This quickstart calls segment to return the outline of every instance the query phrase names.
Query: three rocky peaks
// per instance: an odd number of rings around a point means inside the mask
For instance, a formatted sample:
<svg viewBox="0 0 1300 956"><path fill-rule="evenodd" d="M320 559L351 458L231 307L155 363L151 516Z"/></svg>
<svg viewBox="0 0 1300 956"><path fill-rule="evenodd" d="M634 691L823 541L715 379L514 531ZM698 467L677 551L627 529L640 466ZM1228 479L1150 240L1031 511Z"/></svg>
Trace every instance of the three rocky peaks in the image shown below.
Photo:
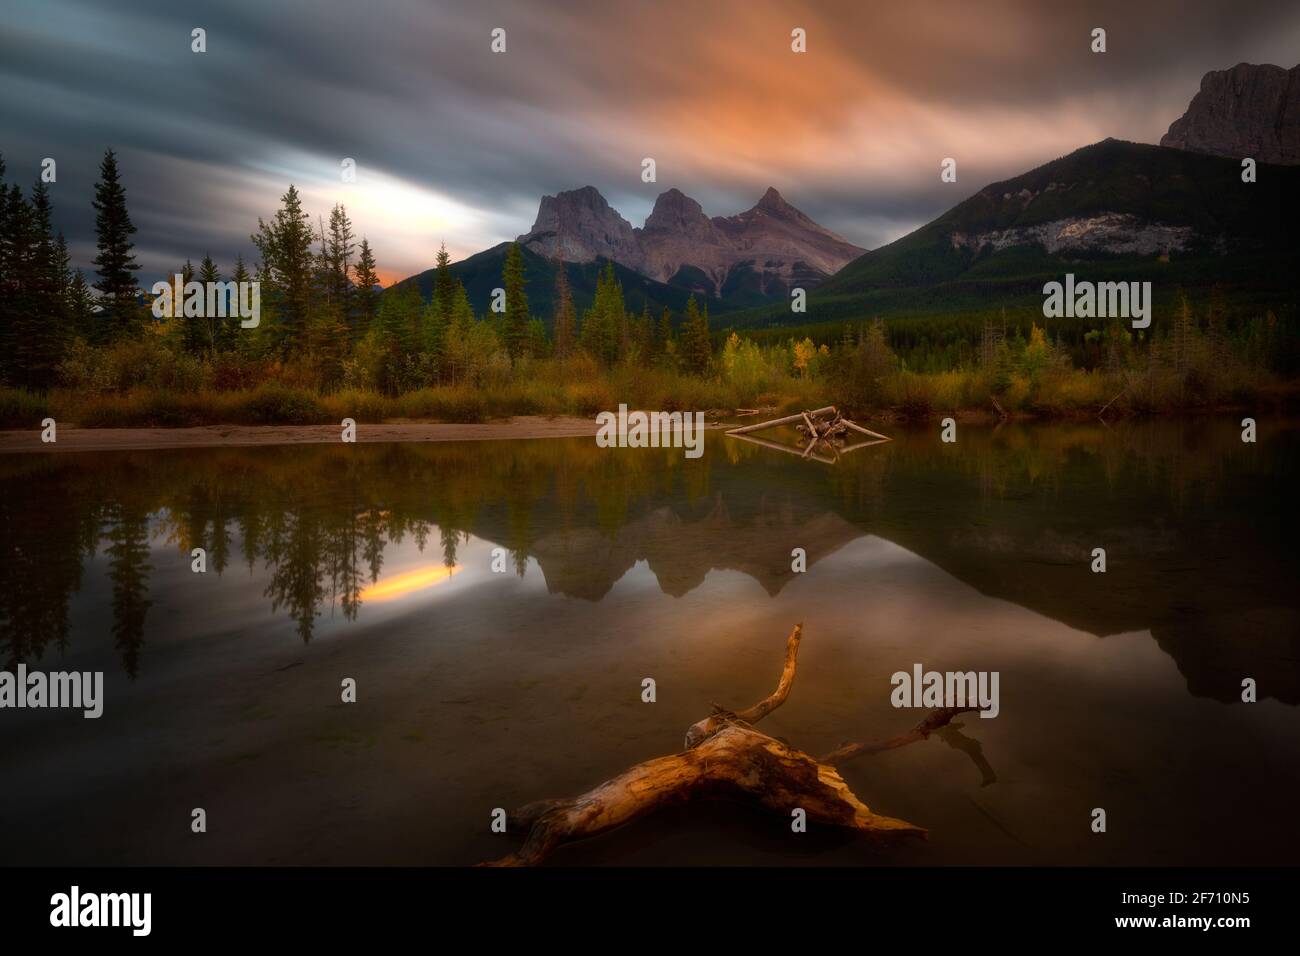
<svg viewBox="0 0 1300 956"><path fill-rule="evenodd" d="M569 262L591 262L598 258L611 260L656 280L717 297L743 283L768 296L784 295L791 287L814 285L866 251L812 221L771 187L751 210L727 217L707 217L699 203L674 188L660 194L643 227L635 228L612 207L596 188L589 186L543 197L533 228L517 240L540 255Z"/></svg>

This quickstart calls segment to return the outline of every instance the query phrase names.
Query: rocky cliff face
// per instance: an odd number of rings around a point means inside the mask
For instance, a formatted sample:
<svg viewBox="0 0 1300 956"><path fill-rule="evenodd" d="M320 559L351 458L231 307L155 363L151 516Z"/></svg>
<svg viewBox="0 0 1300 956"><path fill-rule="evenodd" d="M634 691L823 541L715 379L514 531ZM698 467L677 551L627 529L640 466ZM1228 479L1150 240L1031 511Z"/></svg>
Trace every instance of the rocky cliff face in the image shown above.
<svg viewBox="0 0 1300 956"><path fill-rule="evenodd" d="M530 232L518 238L520 242L546 257L571 262L590 262L601 256L638 270L642 269L642 258L637 238L631 224L615 211L595 187L588 186L542 198L535 224Z"/></svg>
<svg viewBox="0 0 1300 956"><path fill-rule="evenodd" d="M1172 124L1159 145L1208 154L1238 158L1250 157L1261 163L1300 164L1300 65L1289 70L1273 65L1257 65L1242 63L1229 70L1209 72L1203 77L1199 91L1193 98L1185 114Z"/></svg>
<svg viewBox="0 0 1300 956"><path fill-rule="evenodd" d="M634 230L591 186L543 198L534 228L518 240L540 254L573 262L588 262L600 257L611 259L654 279L715 295L743 280L755 293L770 296L784 295L794 284L811 287L866 251L822 227L784 200L775 189L769 189L754 208L730 217L707 217L699 203L673 188L660 195L643 228Z"/></svg>

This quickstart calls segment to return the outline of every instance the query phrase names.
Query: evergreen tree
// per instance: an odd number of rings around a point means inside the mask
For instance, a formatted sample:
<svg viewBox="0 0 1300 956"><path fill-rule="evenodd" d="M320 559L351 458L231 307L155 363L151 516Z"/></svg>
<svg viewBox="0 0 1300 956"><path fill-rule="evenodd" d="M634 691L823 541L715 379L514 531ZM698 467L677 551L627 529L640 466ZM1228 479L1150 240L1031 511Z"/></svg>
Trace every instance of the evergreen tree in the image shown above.
<svg viewBox="0 0 1300 956"><path fill-rule="evenodd" d="M52 214L47 185L38 181L28 202L17 185L6 188L0 183L0 257L3 261L0 299L0 378L10 384L41 391L53 386L68 340L66 245L54 236L51 222Z"/></svg>
<svg viewBox="0 0 1300 956"><path fill-rule="evenodd" d="M698 375L706 375L709 371L712 358L712 349L707 316L707 304L702 311L697 306L693 294L688 301L687 310L687 318L682 330L680 345L680 353L683 364L688 371Z"/></svg>
<svg viewBox="0 0 1300 956"><path fill-rule="evenodd" d="M462 381L468 376L471 364L472 338L476 321L464 287L458 279L454 282L454 301L451 320L447 331L446 348L446 370L453 385Z"/></svg>
<svg viewBox="0 0 1300 956"><path fill-rule="evenodd" d="M312 301L315 258L312 251L313 233L296 188L291 185L282 199L282 204L269 224L259 217L258 232L251 237L261 256L261 266L267 280L263 287L263 298L271 298L275 306L279 325L276 344L281 354L290 354L303 346Z"/></svg>
<svg viewBox="0 0 1300 956"><path fill-rule="evenodd" d="M417 332L422 304L418 292L412 284L387 290L381 298L378 314L378 326L380 333L390 348L399 353L408 354L416 350L418 343Z"/></svg>
<svg viewBox="0 0 1300 956"><path fill-rule="evenodd" d="M28 323L32 314L30 299L30 277L32 265L32 213L18 185L0 188L0 212L2 216L0 243L3 249L4 277L3 294L0 298L0 365L5 383L26 387L28 383L25 350L28 340Z"/></svg>
<svg viewBox="0 0 1300 956"><path fill-rule="evenodd" d="M230 318L227 326L228 335L223 344L223 349L237 351L247 354L256 348L261 336L265 335L265 327L269 327L270 322L266 322L265 326L260 322L256 328L249 330L242 330L242 320L236 315ZM237 255L236 262L231 277L238 291L239 284L253 281L244 262L241 255ZM267 315L266 306L263 302L260 318Z"/></svg>
<svg viewBox="0 0 1300 956"><path fill-rule="evenodd" d="M382 295L375 327L371 333L383 355L378 372L381 387L389 394L394 395L424 384L420 363L421 357L427 354L423 325L424 304L414 282L391 288Z"/></svg>
<svg viewBox="0 0 1300 956"><path fill-rule="evenodd" d="M350 279L350 265L356 246L352 225L343 204L336 204L330 212L328 238L325 244L326 284L326 300L338 302L342 315L350 314L352 307L352 285Z"/></svg>
<svg viewBox="0 0 1300 956"><path fill-rule="evenodd" d="M138 291L134 273L140 268L133 258L131 237L136 231L128 214L124 189L120 180L115 153L108 149L100 166L100 179L96 184L93 204L96 214L97 255L94 261L99 278L94 287L104 296L102 302L108 314L110 337L125 335L139 322L140 312L137 301Z"/></svg>
<svg viewBox="0 0 1300 956"><path fill-rule="evenodd" d="M448 291L449 302L446 315L435 298L425 306L423 314L423 348L429 359L431 370L439 381L447 359L447 343L452 311L454 307L455 286L454 281Z"/></svg>
<svg viewBox="0 0 1300 956"><path fill-rule="evenodd" d="M25 323L32 312L27 301L31 263L32 212L17 185L6 187L0 178L0 380L11 385L26 385L26 374L21 355L26 328ZM5 165L0 159L0 176Z"/></svg>
<svg viewBox="0 0 1300 956"><path fill-rule="evenodd" d="M341 383L349 347L348 330L344 321L341 302L337 299L323 301L314 308L308 324L308 350L312 366L317 376L321 388L327 391L333 390Z"/></svg>
<svg viewBox="0 0 1300 956"><path fill-rule="evenodd" d="M559 259L555 261L556 273L555 300L553 323L556 358L565 359L571 355L575 346L576 328L576 316L565 262Z"/></svg>
<svg viewBox="0 0 1300 956"><path fill-rule="evenodd" d="M209 312L205 309L204 315L197 323L202 331L202 350L210 356L230 349L234 343L235 330L239 328L238 306L239 307L237 286L234 295L225 299L224 317L217 314L220 309ZM218 268L209 254L205 254L197 273L197 281L203 284L206 295L211 283L215 284L223 281Z"/></svg>
<svg viewBox="0 0 1300 956"><path fill-rule="evenodd" d="M32 190L28 254L24 278L26 311L19 319L18 359L24 371L25 384L30 388L44 391L53 385L68 342L68 319L66 306L67 270L66 245L54 237L52 227L52 211L47 184L38 181Z"/></svg>
<svg viewBox="0 0 1300 956"><path fill-rule="evenodd" d="M375 318L378 304L378 294L375 288L380 285L376 269L376 261L367 240L364 236L361 241L357 263L354 269L355 278L356 320L352 328L353 339L357 338L369 329Z"/></svg>
<svg viewBox="0 0 1300 956"><path fill-rule="evenodd" d="M517 359L526 353L528 345L527 329L530 316L528 302L525 290L525 270L521 249L517 242L510 245L503 268L503 284L506 300L503 327L503 335L506 348L512 359Z"/></svg>
<svg viewBox="0 0 1300 956"><path fill-rule="evenodd" d="M435 282L431 301L445 328L450 325L455 306L457 281L450 271L450 257L443 242L436 257Z"/></svg>
<svg viewBox="0 0 1300 956"><path fill-rule="evenodd" d="M624 325L626 320L623 293L613 269L613 264L609 263L597 277L597 287L592 307L586 312L580 335L580 342L584 350L598 361L606 365L613 365L619 358Z"/></svg>

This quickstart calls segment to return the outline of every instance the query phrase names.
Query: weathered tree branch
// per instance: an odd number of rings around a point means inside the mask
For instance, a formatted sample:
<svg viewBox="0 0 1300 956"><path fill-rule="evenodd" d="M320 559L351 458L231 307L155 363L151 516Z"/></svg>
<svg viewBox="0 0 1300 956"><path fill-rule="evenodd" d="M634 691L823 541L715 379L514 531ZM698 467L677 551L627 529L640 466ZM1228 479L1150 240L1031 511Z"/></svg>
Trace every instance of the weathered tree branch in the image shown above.
<svg viewBox="0 0 1300 956"><path fill-rule="evenodd" d="M781 742L742 724L729 724L692 749L641 763L573 800L545 801L527 806L510 818L509 825L529 828L522 848L492 865L502 866L538 865L559 845L602 834L661 808L698 799L721 798L751 801L787 817L795 807L805 810L808 822L838 826L880 839L925 835L925 830L904 821L876 814L857 798L836 770Z"/></svg>
<svg viewBox="0 0 1300 956"><path fill-rule="evenodd" d="M908 822L874 813L855 795L832 764L920 740L947 723L957 714L974 708L949 708L932 712L908 733L874 745L849 744L818 760L752 727L786 701L791 692L803 630L797 624L788 637L782 674L772 695L737 713L715 705L712 714L688 728L685 751L645 761L575 798L542 800L524 806L507 817L508 830L527 833L520 850L488 865L503 866L537 865L559 846L608 832L663 807L701 799L725 798L755 803L783 816L802 808L809 823L839 826L882 841L906 837L924 837L927 831Z"/></svg>
<svg viewBox="0 0 1300 956"><path fill-rule="evenodd" d="M756 723L784 703L790 693L797 664L797 652L802 639L802 624L797 624L788 636L782 673L775 691L765 699L740 712L732 712L714 703L711 715L687 728L684 746L688 749L695 747L729 723L742 722L748 725Z"/></svg>

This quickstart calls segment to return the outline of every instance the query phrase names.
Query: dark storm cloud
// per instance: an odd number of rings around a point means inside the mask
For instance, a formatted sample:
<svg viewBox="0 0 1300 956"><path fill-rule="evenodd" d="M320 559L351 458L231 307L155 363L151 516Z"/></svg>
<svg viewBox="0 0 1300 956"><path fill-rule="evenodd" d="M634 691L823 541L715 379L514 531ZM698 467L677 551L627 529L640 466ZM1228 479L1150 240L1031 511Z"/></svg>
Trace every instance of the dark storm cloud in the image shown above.
<svg viewBox="0 0 1300 956"><path fill-rule="evenodd" d="M1300 42L1300 7L1291 3L926 3L912 4L729 2L365 2L79 3L72 0L20 0L10 5L0 43L0 113L10 180L32 181L44 156L57 158L56 217L82 266L91 258L90 191L104 147L120 151L145 270L157 272L209 250L225 263L250 250L247 236L291 180L302 188L314 214L341 200L375 244L389 277L426 267L439 240L461 256L528 229L541 194L591 183L638 226L659 191L677 185L717 215L746 209L771 184L815 218L863 246L876 246L931 218L977 189L1108 135L1154 143L1185 107L1204 73L1243 61L1292 64ZM938 161L947 155L959 159L959 184L939 184ZM339 162L355 157L362 175L352 188L339 185ZM1108 53L1091 54L1087 38L1094 25L1108 29ZM500 25L509 32L506 55L489 52L489 32ZM647 155L658 161L658 184L640 183L640 161ZM808 30L808 54L789 52L790 29ZM207 29L208 53L190 52L190 29Z"/></svg>

